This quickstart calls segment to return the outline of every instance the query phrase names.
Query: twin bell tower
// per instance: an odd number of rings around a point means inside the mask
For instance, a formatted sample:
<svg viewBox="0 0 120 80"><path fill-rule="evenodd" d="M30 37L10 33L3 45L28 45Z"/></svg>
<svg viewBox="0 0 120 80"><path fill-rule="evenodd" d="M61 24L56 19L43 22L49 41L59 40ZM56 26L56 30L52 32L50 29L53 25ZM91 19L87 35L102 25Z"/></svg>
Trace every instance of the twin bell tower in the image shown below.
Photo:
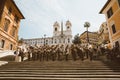
<svg viewBox="0 0 120 80"><path fill-rule="evenodd" d="M72 25L70 21L68 21L70 20L66 21L65 27L67 28L64 30L63 29L63 23L62 21L60 25L57 21L56 21L53 26L53 36L66 35L71 35L72 33L71 29Z"/></svg>

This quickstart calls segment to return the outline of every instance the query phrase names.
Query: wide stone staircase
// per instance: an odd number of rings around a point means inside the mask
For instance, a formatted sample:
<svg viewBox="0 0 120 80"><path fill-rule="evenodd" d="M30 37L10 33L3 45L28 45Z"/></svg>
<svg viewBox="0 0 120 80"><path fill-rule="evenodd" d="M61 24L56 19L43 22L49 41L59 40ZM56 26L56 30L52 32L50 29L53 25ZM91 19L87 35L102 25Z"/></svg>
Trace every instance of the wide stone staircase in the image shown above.
<svg viewBox="0 0 120 80"><path fill-rule="evenodd" d="M3 80L120 80L120 66L114 62L112 62L92 61L87 60L83 61L83 62L79 60L75 61L70 60L68 61L41 61L43 62L37 61L27 61L18 63L14 62L10 62L6 65L1 66L0 69L0 79Z"/></svg>

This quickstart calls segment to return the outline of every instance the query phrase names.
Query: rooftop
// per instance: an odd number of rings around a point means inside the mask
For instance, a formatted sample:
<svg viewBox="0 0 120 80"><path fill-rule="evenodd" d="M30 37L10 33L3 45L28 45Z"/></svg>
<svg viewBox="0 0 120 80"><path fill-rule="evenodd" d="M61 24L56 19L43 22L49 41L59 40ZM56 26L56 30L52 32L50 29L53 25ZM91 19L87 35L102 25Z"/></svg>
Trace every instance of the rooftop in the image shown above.
<svg viewBox="0 0 120 80"><path fill-rule="evenodd" d="M15 6L22 17L22 19L26 19L25 18L20 10L17 6L14 0L11 0L14 5Z"/></svg>
<svg viewBox="0 0 120 80"><path fill-rule="evenodd" d="M112 0L108 0L99 13L101 14L106 7L110 2Z"/></svg>

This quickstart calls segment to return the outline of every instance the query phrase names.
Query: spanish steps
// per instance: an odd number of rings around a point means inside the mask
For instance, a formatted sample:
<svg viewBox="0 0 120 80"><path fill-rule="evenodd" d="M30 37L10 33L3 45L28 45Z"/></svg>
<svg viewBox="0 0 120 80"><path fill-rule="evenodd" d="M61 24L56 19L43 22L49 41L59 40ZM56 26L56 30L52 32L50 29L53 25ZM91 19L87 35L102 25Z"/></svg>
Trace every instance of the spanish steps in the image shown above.
<svg viewBox="0 0 120 80"><path fill-rule="evenodd" d="M79 60L75 61L71 60L65 61L66 60L60 61L31 61L17 62L11 61L7 64L0 67L0 79L3 80L120 80L120 65L117 64L117 63L110 61L106 61L96 60L90 61L87 59L84 61Z"/></svg>

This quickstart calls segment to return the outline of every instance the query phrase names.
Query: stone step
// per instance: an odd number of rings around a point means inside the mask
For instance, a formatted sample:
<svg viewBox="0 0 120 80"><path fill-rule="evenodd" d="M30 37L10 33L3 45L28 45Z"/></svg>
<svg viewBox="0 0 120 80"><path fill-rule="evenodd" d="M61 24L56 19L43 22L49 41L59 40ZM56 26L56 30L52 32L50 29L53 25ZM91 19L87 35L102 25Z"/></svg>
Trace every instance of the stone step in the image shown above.
<svg viewBox="0 0 120 80"><path fill-rule="evenodd" d="M20 70L0 70L1 74L3 71L3 73L7 73L6 74L11 72L12 74L12 72L15 73L15 72L19 73L23 72L32 73L36 72L37 73L92 73L90 74L95 73L97 74L98 73L102 74L103 73L110 73L108 72L112 73L113 72L117 74L118 73L120 73L120 71L116 70L22 70L18 69Z"/></svg>
<svg viewBox="0 0 120 80"><path fill-rule="evenodd" d="M55 65L56 63L61 66L61 64L64 65L69 65L74 66L74 64L77 65L99 65L97 66L101 65L104 65L104 63L98 61L94 62L84 62L74 61L76 62L72 61L71 62L67 61L69 62L64 61L58 62L60 61L51 61L45 62L47 61L39 62L33 61L35 62L31 61L33 62L19 62L21 63L13 62L8 63L12 65L20 64L25 65L25 64L28 65L52 65L50 64Z"/></svg>
<svg viewBox="0 0 120 80"><path fill-rule="evenodd" d="M78 65L80 64L76 65L78 64L73 64L67 65L69 64L64 65L66 64L60 64L62 65L59 64L59 66L58 65L57 63L57 65L55 64L42 64L38 63L34 64L28 63L30 64L10 64L10 63L4 66L5 67L15 66L18 67L42 67L40 66L45 67L43 66L48 67L56 67L56 66L59 67L70 67L70 66L73 67L79 66L84 67L88 66L93 67L100 67L98 66L106 67L108 65L98 64L100 65L94 64L95 65L88 63L90 64L84 64ZM120 69L120 65L111 65L111 67L119 67Z"/></svg>
<svg viewBox="0 0 120 80"><path fill-rule="evenodd" d="M96 71L94 72L99 71L101 72L102 70L103 72L108 71L115 71L110 69L107 69L103 70L105 69L101 70L103 69L98 70L100 69L83 69L77 70L75 69L71 70L73 69L69 70L65 69L59 70L61 69L57 70L54 69L52 70L47 69L49 70L45 69L42 69L38 70L40 69L36 70L28 70L18 69L10 70L12 69L6 70L8 69L4 70L0 70L0 72L3 71L23 71L21 72L26 71L30 72L33 71L39 72L42 71L80 71L78 72L83 71ZM120 70L115 70L119 72L120 72Z"/></svg>
<svg viewBox="0 0 120 80"><path fill-rule="evenodd" d="M57 73L51 72L46 72L48 73L42 72L6 72L2 71L4 72L0 72L0 75L4 74L8 75L6 74L10 75L8 74L16 74L14 75L23 74L28 74L41 75L120 75L120 72L70 72L72 73L64 72L66 73L62 72Z"/></svg>
<svg viewBox="0 0 120 80"><path fill-rule="evenodd" d="M120 78L49 78L35 77L0 77L0 80L120 80Z"/></svg>
<svg viewBox="0 0 120 80"><path fill-rule="evenodd" d="M11 65L12 64L8 64L0 67L37 67L35 68L44 67L59 67L57 68L64 67L69 67L67 68L71 67L75 68L73 67L88 67L86 66L91 67L107 67L107 65L54 65L50 64L52 65L46 65L48 64L44 65L40 64L37 65L33 64L35 65L29 64L30 65L26 64L23 64L25 65L21 64ZM120 66L113 65L111 66L109 67L115 67L120 68Z"/></svg>
<svg viewBox="0 0 120 80"><path fill-rule="evenodd" d="M5 69L10 70L19 69L28 70L32 70L30 69L35 70L42 70L40 69L45 70L45 69L50 70L64 70L62 69L69 70L82 70L80 69L85 70L86 69L87 70L91 70L89 69L94 70L106 70L110 69L115 70L120 70L120 68L116 67L59 67L61 68L57 67L4 67L0 68L0 70L7 70Z"/></svg>
<svg viewBox="0 0 120 80"><path fill-rule="evenodd" d="M76 75L78 74L74 75L39 75L25 74L19 74L17 75L13 74L9 74L5 75L7 74L3 74L1 75L0 76L1 77L24 77L29 78L33 77L44 78L120 78L120 75L93 75L95 74L91 75Z"/></svg>
<svg viewBox="0 0 120 80"><path fill-rule="evenodd" d="M0 67L0 79L3 80L34 80L120 80L120 65L112 65L108 67L108 66L103 63L98 61L88 62L87 61L82 63L78 61L77 62L69 61L71 62L66 62L64 61L63 63L58 61L54 62L53 61L47 62L41 62L41 63L37 61L34 62L32 61L28 62L20 62L22 63L11 62L8 64Z"/></svg>
<svg viewBox="0 0 120 80"><path fill-rule="evenodd" d="M120 69L120 67L108 67L104 66L106 67L102 66L96 66L92 67L88 66L70 66L72 67L68 66L63 66L59 67L55 66L14 66L10 65L12 66L4 66L0 67L0 69L2 69L7 68L5 69L10 68L44 68L42 69L46 68L44 69L49 68L47 69L52 68L61 68L59 69L64 68L74 68L72 69L77 68L97 68L95 69L100 68L115 68Z"/></svg>
<svg viewBox="0 0 120 80"><path fill-rule="evenodd" d="M39 72L45 72L49 71L56 72L56 71L61 72L59 71L64 72L68 72L66 71L73 72L71 71L76 72L81 72L85 71L86 73L86 71L91 72L89 71L94 72L98 71L101 72L111 72L109 71L114 72L120 72L120 69L116 69L102 68L95 68L97 69L93 68L94 69L90 68L92 69L88 68L83 68L82 70L82 68L68 69L64 69L54 68L56 69L52 68L50 69L42 68L44 69L40 68L35 69L37 68L27 68L29 69L25 68L14 68L10 69L0 69L0 72L5 71L3 72L7 72L10 71L8 72L12 71L10 72L17 71L15 72L20 71L18 72L23 71L21 72L26 71L31 72L29 71L34 72L32 71Z"/></svg>

